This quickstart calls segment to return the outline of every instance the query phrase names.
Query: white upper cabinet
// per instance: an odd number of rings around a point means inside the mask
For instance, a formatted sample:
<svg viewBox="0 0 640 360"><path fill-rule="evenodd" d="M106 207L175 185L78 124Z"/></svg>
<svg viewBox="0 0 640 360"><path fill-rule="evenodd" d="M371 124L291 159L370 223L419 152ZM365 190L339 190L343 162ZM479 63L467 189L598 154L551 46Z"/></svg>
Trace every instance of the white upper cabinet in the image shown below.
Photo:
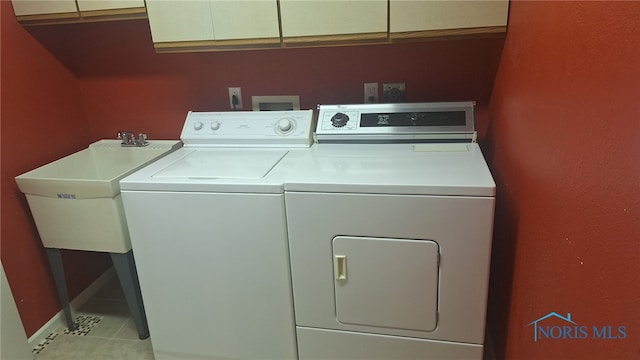
<svg viewBox="0 0 640 360"><path fill-rule="evenodd" d="M272 38L279 38L279 30L277 6L277 0L213 0L209 1L197 0L147 0L147 11L153 40L156 45L164 43L203 41Z"/></svg>
<svg viewBox="0 0 640 360"><path fill-rule="evenodd" d="M214 38L210 3L207 1L177 1L147 0L147 13L149 20L152 36L154 43L165 42L193 41L210 40Z"/></svg>
<svg viewBox="0 0 640 360"><path fill-rule="evenodd" d="M144 0L76 0L78 5L79 12L94 11L114 10L137 9L145 9L145 4Z"/></svg>
<svg viewBox="0 0 640 360"><path fill-rule="evenodd" d="M278 17L277 0L216 0L211 2L211 11L214 29L215 40L243 39L262 38L279 38L280 36Z"/></svg>
<svg viewBox="0 0 640 360"><path fill-rule="evenodd" d="M470 1L452 0L390 0L390 33L458 29L496 27L503 27L507 26L508 10L508 0L474 0Z"/></svg>
<svg viewBox="0 0 640 360"><path fill-rule="evenodd" d="M148 18L155 48L159 51L185 51L201 49L250 48L290 46L321 46L335 44L384 43L432 37L506 32L509 0L145 0L12 0L15 13L19 21L25 25L62 22L95 21L117 19Z"/></svg>
<svg viewBox="0 0 640 360"><path fill-rule="evenodd" d="M14 11L17 16L41 15L50 14L73 14L73 16L78 16L78 8L77 10L76 0L12 0Z"/></svg>
<svg viewBox="0 0 640 360"><path fill-rule="evenodd" d="M292 37L378 33L387 34L387 0L280 0L282 34L283 38Z"/></svg>
<svg viewBox="0 0 640 360"><path fill-rule="evenodd" d="M121 18L142 18L146 17L145 0L12 0L14 11L18 20L26 24L31 23L45 23L89 21Z"/></svg>

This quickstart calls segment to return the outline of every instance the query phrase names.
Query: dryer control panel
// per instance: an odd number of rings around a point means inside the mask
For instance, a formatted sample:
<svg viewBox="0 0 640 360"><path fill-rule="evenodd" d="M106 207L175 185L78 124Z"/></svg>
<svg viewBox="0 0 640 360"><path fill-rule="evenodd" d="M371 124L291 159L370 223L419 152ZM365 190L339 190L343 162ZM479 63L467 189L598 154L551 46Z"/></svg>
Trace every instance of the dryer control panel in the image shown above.
<svg viewBox="0 0 640 360"><path fill-rule="evenodd" d="M474 110L476 102L443 102L441 103L405 103L383 104L329 105L319 105L318 123L316 131L318 142L424 142L433 141L444 142L473 141L475 137Z"/></svg>
<svg viewBox="0 0 640 360"><path fill-rule="evenodd" d="M294 110L290 111L275 111L261 112L245 111L223 112L188 112L181 135L181 139L186 147L196 146L201 147L215 147L219 146L230 147L236 146L241 147L308 147L312 144L313 120L313 110Z"/></svg>

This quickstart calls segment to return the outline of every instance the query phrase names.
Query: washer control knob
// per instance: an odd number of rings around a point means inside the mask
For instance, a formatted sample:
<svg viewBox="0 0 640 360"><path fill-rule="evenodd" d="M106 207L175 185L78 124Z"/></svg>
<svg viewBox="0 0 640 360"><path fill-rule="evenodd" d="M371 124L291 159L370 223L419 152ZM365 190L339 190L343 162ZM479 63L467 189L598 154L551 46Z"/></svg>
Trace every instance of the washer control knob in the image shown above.
<svg viewBox="0 0 640 360"><path fill-rule="evenodd" d="M204 125L203 122L197 121L199 122L195 122L193 126L195 130L200 130L202 129Z"/></svg>
<svg viewBox="0 0 640 360"><path fill-rule="evenodd" d="M331 118L331 122L333 126L338 128L343 127L346 125L349 120L349 116L343 113L338 112Z"/></svg>
<svg viewBox="0 0 640 360"><path fill-rule="evenodd" d="M217 121L213 121L210 126L211 129L213 130L217 130L219 129L221 124Z"/></svg>
<svg viewBox="0 0 640 360"><path fill-rule="evenodd" d="M277 128L282 132L286 132L290 131L293 127L293 124L291 120L292 119L284 118L280 120L279 120L277 124Z"/></svg>

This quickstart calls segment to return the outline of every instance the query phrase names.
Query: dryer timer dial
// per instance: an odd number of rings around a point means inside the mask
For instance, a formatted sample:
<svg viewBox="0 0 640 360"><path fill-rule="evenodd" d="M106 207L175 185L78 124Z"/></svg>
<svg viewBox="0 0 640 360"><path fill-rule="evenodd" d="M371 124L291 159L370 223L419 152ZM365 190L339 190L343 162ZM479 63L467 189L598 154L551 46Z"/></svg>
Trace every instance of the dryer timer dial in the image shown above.
<svg viewBox="0 0 640 360"><path fill-rule="evenodd" d="M345 126L349 120L349 116L348 115L344 113L339 112L334 115L330 118L331 124L335 127L340 128Z"/></svg>

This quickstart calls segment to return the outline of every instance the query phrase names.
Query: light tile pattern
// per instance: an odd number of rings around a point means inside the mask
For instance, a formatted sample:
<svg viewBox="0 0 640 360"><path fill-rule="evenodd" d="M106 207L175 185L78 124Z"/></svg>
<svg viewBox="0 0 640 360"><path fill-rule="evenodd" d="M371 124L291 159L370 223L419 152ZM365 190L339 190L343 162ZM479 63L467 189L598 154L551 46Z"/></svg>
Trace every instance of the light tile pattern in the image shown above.
<svg viewBox="0 0 640 360"><path fill-rule="evenodd" d="M154 360L153 352L150 338L143 340L139 340L137 330L129 311L117 278L114 278L90 300L74 315L81 328L71 333L64 327L58 329L47 337L43 343L39 344L33 351L36 360L130 360Z"/></svg>
<svg viewBox="0 0 640 360"><path fill-rule="evenodd" d="M71 334L64 327L51 334L33 350L35 360L154 360L151 339L139 340L137 330L127 306L117 278L114 278L79 310L75 320L83 327L90 326L89 330ZM490 339L489 337L485 349L484 360L495 360Z"/></svg>

